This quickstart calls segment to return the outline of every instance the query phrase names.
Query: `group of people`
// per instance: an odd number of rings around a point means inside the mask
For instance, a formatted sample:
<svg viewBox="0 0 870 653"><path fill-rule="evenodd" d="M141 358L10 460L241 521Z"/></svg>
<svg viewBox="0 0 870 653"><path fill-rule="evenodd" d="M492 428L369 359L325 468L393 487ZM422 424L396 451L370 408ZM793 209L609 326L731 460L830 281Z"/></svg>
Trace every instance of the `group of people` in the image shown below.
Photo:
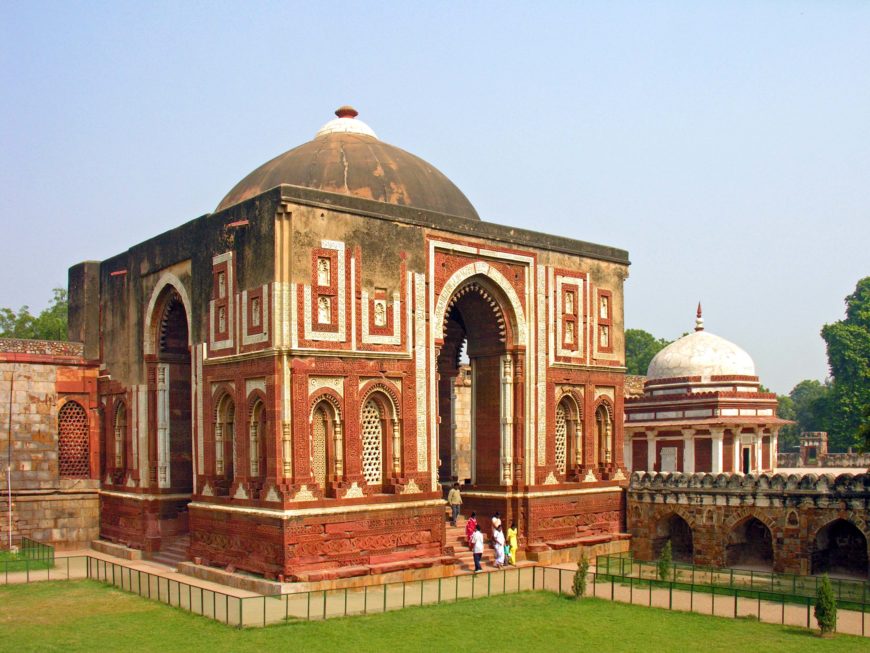
<svg viewBox="0 0 870 653"><path fill-rule="evenodd" d="M491 518L492 529L491 542L496 554L495 566L502 569L506 564L515 565L518 543L518 531L516 525L513 521L505 534L500 516L497 511ZM476 513L472 512L470 517L466 523L466 538L469 546L473 552L475 568L475 573L482 571L481 560L484 549L484 536L476 517Z"/></svg>
<svg viewBox="0 0 870 653"><path fill-rule="evenodd" d="M491 543L495 551L496 557L495 564L497 568L503 568L506 564L515 565L518 543L518 534L516 523L513 521L505 534L499 512L495 512L491 519ZM476 513L472 512L466 523L465 532L467 542L472 551L474 557L475 573L482 571L481 560L484 549L484 535L476 517ZM451 525L455 527L461 510L462 501L459 483L454 483L448 495L447 501L451 511Z"/></svg>

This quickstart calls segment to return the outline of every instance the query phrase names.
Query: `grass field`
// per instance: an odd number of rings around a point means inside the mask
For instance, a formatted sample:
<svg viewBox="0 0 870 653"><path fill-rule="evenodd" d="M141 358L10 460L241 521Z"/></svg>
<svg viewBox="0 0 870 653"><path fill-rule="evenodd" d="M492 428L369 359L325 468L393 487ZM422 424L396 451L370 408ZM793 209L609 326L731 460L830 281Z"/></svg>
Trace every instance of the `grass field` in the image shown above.
<svg viewBox="0 0 870 653"><path fill-rule="evenodd" d="M279 650L320 651L520 651L563 651L580 648L598 651L695 651L732 653L748 647L768 653L780 651L835 651L845 653L870 650L870 639L842 636L824 640L803 629L659 610L592 599L576 601L545 592L523 593L373 615L329 620L325 622L301 622L241 631L92 581L62 581L0 587L0 651L160 651L205 650L209 653Z"/></svg>

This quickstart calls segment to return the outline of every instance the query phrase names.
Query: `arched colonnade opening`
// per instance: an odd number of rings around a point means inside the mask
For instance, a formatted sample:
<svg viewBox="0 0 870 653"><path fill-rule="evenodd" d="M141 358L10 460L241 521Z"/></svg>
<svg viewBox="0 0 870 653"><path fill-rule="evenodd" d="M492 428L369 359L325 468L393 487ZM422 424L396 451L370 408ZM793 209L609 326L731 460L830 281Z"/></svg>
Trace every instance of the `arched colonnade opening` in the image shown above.
<svg viewBox="0 0 870 653"><path fill-rule="evenodd" d="M749 517L735 524L727 536L726 549L726 565L730 567L749 569L759 571L772 571L774 558L772 533L768 526L755 517Z"/></svg>
<svg viewBox="0 0 870 653"><path fill-rule="evenodd" d="M811 567L811 574L818 574L827 573L831 576L868 579L868 541L864 533L853 523L844 519L838 519L820 528L815 537L812 548Z"/></svg>
<svg viewBox="0 0 870 653"><path fill-rule="evenodd" d="M656 526L653 548L654 557L658 559L667 542L671 542L673 561L691 564L694 560L694 550L693 533L691 527L685 519L676 513L672 513L659 520Z"/></svg>

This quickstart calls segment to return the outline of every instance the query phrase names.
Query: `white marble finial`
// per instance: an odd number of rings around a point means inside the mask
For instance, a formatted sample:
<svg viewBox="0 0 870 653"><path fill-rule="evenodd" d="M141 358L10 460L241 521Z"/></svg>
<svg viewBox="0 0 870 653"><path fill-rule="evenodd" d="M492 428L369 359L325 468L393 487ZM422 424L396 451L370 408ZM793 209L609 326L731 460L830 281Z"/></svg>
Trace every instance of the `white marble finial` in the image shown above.
<svg viewBox="0 0 870 653"><path fill-rule="evenodd" d="M368 136L378 139L377 135L367 124L362 121L357 119L358 112L352 107L345 105L334 111L337 117L328 122L316 133L315 138L334 133L354 133Z"/></svg>

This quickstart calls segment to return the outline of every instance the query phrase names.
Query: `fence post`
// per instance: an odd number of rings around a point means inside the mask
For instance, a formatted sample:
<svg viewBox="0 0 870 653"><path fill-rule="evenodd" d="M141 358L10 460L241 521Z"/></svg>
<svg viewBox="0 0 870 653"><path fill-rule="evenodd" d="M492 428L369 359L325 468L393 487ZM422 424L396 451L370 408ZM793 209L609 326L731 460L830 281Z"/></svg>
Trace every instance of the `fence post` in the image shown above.
<svg viewBox="0 0 870 653"><path fill-rule="evenodd" d="M614 599L615 593L615 580L614 576L611 575L611 601L615 600Z"/></svg>
<svg viewBox="0 0 870 653"><path fill-rule="evenodd" d="M810 626L810 603L809 599L807 599L806 608L806 626L809 630Z"/></svg>
<svg viewBox="0 0 870 653"><path fill-rule="evenodd" d="M325 589L323 592L323 619L325 622L327 610L327 592Z"/></svg>
<svg viewBox="0 0 870 653"><path fill-rule="evenodd" d="M711 593L711 615L715 615L715 585L712 585L711 588L712 592Z"/></svg>
<svg viewBox="0 0 870 653"><path fill-rule="evenodd" d="M736 590L734 593L734 618L736 619L737 615L738 603L738 593Z"/></svg>
<svg viewBox="0 0 870 653"><path fill-rule="evenodd" d="M383 612L386 612L387 606L387 584L383 584ZM421 583L421 606L422 604L422 581Z"/></svg>
<svg viewBox="0 0 870 653"><path fill-rule="evenodd" d="M630 587L630 604L633 604L633 577L629 575Z"/></svg>
<svg viewBox="0 0 870 653"><path fill-rule="evenodd" d="M672 610L673 586L673 582L669 583L669 610Z"/></svg>

